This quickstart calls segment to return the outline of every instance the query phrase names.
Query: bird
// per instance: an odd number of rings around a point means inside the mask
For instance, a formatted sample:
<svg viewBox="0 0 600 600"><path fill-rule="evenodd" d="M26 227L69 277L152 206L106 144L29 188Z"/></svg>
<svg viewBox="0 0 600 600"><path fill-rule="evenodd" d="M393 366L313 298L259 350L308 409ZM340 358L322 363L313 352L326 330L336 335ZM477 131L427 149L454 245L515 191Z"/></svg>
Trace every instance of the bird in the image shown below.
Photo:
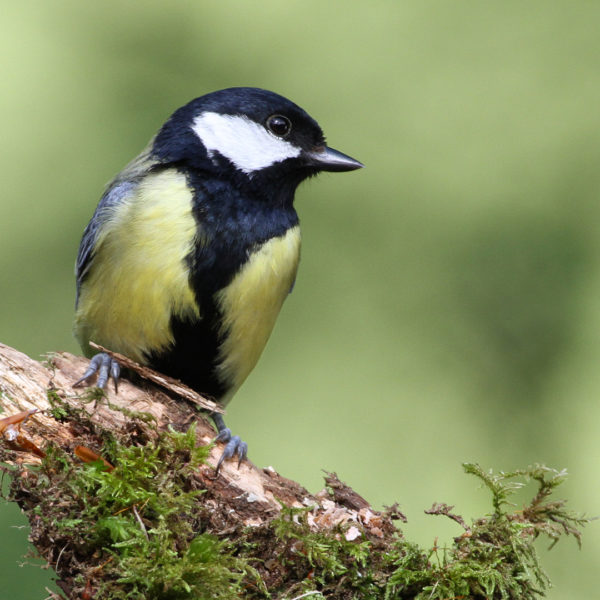
<svg viewBox="0 0 600 600"><path fill-rule="evenodd" d="M76 299L73 333L91 362L85 373L74 385L89 383L95 374L97 387L105 387L112 378L116 388L121 366L106 353L93 354L91 341L178 380L225 407L255 366L267 342L283 303L294 286L300 257L301 236L293 198L299 183L323 171L340 172L362 168L364 164L328 146L321 127L307 112L283 96L260 88L234 87L199 96L173 112L144 150L108 184L82 237L76 262ZM247 444L231 432L220 413L211 413L217 432L216 441L226 443L216 468L225 460L238 458L238 467L247 456Z"/></svg>

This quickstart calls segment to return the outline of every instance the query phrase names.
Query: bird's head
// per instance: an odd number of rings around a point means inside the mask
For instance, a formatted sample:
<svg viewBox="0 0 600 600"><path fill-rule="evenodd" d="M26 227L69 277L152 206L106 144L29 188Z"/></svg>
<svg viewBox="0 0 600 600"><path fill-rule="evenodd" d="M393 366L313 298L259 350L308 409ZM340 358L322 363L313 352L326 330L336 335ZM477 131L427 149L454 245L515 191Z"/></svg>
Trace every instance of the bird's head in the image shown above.
<svg viewBox="0 0 600 600"><path fill-rule="evenodd" d="M163 164L178 163L207 172L212 176L233 178L241 185L261 186L269 184L284 185L293 189L304 179L321 171L348 171L363 167L360 162L327 146L323 132L317 122L300 107L278 94L257 88L230 88L205 95L192 101L175 112L161 129L154 141L153 154Z"/></svg>

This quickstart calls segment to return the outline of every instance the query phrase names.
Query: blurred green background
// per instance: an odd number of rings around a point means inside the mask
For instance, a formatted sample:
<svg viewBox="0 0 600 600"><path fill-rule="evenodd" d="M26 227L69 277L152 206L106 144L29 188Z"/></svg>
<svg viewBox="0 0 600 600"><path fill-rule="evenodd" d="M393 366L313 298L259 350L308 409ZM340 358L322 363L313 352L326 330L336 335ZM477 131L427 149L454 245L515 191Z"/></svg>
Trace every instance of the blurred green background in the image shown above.
<svg viewBox="0 0 600 600"><path fill-rule="evenodd" d="M462 460L506 470L541 462L571 472L561 493L574 509L600 515L600 406L600 110L600 4L581 2L368 2L332 1L92 2L34 0L0 7L1 120L0 271L0 340L35 357L52 350L79 351L70 331L74 298L73 266L81 234L108 180L136 155L172 111L194 97L225 86L248 85L270 88L294 100L319 120L334 147L363 161L368 168L355 174L327 174L302 186L296 203L303 225L303 256L299 277L261 362L229 408L228 424L249 443L251 459L259 466L270 465L316 492L322 486L321 469L333 470L378 507L398 501L409 519L406 536L429 547L438 535L442 544L459 534L458 525L422 514L435 500L450 503L469 520L491 509L487 492L461 472ZM597 597L596 573L600 559L600 525L588 525L581 552L573 540L564 540L549 553L541 542L542 561L556 586L548 596L554 600ZM0 572L3 596L18 600L42 599L50 574L22 563L24 519L12 505L0 504Z"/></svg>

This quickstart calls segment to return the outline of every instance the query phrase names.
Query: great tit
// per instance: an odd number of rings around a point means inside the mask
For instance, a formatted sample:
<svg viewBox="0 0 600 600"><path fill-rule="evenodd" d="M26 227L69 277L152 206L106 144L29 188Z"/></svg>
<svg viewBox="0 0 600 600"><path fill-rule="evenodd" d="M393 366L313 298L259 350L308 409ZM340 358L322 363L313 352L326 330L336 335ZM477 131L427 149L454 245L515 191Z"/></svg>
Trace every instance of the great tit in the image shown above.
<svg viewBox="0 0 600 600"><path fill-rule="evenodd" d="M181 381L198 392L226 405L258 362L283 302L294 284L300 256L299 220L293 204L296 187L304 180L322 171L349 171L363 167L361 163L327 146L320 126L304 110L282 96L262 89L238 87L217 91L195 99L174 112L139 156L123 169L108 186L82 236L76 263L77 298L74 332L86 356L91 356L90 340ZM237 456L239 463L246 457L247 445L229 431L220 414L211 415L218 431L217 440L227 442L219 462ZM104 387L111 376L117 383L120 367L105 354L96 354L78 384L98 373L97 386Z"/></svg>

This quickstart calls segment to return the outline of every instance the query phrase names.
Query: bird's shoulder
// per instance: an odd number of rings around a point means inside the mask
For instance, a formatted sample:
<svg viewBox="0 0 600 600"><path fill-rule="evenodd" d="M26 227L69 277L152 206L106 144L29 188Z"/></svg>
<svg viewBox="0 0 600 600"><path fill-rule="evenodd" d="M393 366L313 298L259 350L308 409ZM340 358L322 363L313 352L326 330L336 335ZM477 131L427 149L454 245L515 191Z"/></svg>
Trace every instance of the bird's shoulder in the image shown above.
<svg viewBox="0 0 600 600"><path fill-rule="evenodd" d="M104 224L111 213L115 208L134 195L142 178L152 169L155 163L151 157L155 138L153 137L139 155L123 168L116 177L109 182L100 200L90 221L84 231L80 244L75 268L77 287L78 291L90 268L98 238Z"/></svg>
<svg viewBox="0 0 600 600"><path fill-rule="evenodd" d="M98 238L107 219L109 214L120 204L127 198L133 196L138 185L136 181L121 180L112 182L105 192L96 208L92 218L84 230L80 244L75 266L77 284L78 288L84 280L91 266L95 249L97 244Z"/></svg>

